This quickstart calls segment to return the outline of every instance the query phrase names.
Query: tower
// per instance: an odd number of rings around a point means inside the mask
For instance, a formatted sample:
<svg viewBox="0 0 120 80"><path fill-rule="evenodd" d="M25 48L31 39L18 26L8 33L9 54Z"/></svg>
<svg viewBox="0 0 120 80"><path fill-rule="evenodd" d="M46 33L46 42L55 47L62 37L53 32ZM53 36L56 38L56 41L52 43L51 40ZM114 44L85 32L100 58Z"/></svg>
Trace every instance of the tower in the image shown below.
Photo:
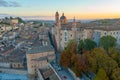
<svg viewBox="0 0 120 80"><path fill-rule="evenodd" d="M55 22L57 26L59 22L59 15L58 10L55 15Z"/></svg>
<svg viewBox="0 0 120 80"><path fill-rule="evenodd" d="M60 48L60 37L61 25L59 18L59 13L57 11L55 14L55 34L56 32L55 36L56 40L55 40L57 44L56 47L59 52Z"/></svg>
<svg viewBox="0 0 120 80"><path fill-rule="evenodd" d="M75 17L74 16L73 23L73 27L74 37L75 41L77 37L77 33L76 22Z"/></svg>

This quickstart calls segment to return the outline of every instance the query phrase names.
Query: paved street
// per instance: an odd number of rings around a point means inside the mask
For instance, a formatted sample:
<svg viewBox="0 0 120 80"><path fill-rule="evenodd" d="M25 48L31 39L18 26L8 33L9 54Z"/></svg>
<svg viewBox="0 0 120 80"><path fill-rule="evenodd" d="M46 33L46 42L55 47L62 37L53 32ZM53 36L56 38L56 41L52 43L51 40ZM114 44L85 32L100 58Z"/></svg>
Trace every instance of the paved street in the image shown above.
<svg viewBox="0 0 120 80"><path fill-rule="evenodd" d="M72 76L68 71L68 70L65 69L61 67L57 64L56 63L52 63L53 66L56 71L63 80L74 80ZM59 67L58 68L58 66L59 66ZM59 69L60 68L62 69Z"/></svg>

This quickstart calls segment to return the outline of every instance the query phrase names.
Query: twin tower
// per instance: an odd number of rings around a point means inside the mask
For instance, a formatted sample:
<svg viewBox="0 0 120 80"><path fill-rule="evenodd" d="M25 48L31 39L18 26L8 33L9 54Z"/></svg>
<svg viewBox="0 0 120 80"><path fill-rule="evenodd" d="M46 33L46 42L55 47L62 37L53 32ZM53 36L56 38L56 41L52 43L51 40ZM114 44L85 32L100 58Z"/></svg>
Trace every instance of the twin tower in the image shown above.
<svg viewBox="0 0 120 80"><path fill-rule="evenodd" d="M60 23L61 24L66 24L68 22L66 16L64 16L64 12L61 17L59 17L59 13L57 11L55 15L55 20L56 24Z"/></svg>
<svg viewBox="0 0 120 80"><path fill-rule="evenodd" d="M56 11L55 16L55 27L53 28L54 32L53 32L55 36L55 40L57 44L56 47L57 45L57 50L60 51L64 49L70 39L74 39L76 41L77 34L77 30L76 26L78 26L75 24L79 24L75 21L75 17L73 20L73 22L68 22L68 21L65 15L64 16L64 12L60 18L58 11L57 13Z"/></svg>
<svg viewBox="0 0 120 80"><path fill-rule="evenodd" d="M59 15L58 10L55 14L55 23L57 24L61 23L59 24L67 24L68 22L68 21L65 15L64 14L63 12L61 17L59 17ZM74 16L73 22L75 22L75 18Z"/></svg>

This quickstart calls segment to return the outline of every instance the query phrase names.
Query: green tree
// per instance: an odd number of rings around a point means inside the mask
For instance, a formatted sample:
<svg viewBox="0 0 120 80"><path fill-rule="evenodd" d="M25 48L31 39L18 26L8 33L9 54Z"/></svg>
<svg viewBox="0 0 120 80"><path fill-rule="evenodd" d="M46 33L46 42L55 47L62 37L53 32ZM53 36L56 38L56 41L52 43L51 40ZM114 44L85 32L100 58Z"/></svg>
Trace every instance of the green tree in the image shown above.
<svg viewBox="0 0 120 80"><path fill-rule="evenodd" d="M80 40L78 46L78 53L82 54L83 52L83 50L89 50L87 51L94 49L96 47L96 43L92 40L90 39L86 39L84 40Z"/></svg>
<svg viewBox="0 0 120 80"><path fill-rule="evenodd" d="M6 20L10 18L6 17L5 17Z"/></svg>
<svg viewBox="0 0 120 80"><path fill-rule="evenodd" d="M109 80L108 76L106 74L105 70L101 68L102 69L99 69L97 73L95 78L93 79L96 80Z"/></svg>
<svg viewBox="0 0 120 80"><path fill-rule="evenodd" d="M82 54L84 52L82 52L85 46L84 41L82 40L80 40L78 46L78 53Z"/></svg>
<svg viewBox="0 0 120 80"><path fill-rule="evenodd" d="M26 23L19 17L17 17L19 23Z"/></svg>
<svg viewBox="0 0 120 80"><path fill-rule="evenodd" d="M116 39L114 37L110 36L103 36L100 40L100 44L99 42L100 46L101 47L103 47L108 53L109 48L114 47L116 44Z"/></svg>
<svg viewBox="0 0 120 80"><path fill-rule="evenodd" d="M12 15L11 17L10 15L10 19L13 19Z"/></svg>
<svg viewBox="0 0 120 80"><path fill-rule="evenodd" d="M85 39L84 43L85 41L85 49L87 50L91 50L95 48L96 46L96 44L93 40L89 39Z"/></svg>

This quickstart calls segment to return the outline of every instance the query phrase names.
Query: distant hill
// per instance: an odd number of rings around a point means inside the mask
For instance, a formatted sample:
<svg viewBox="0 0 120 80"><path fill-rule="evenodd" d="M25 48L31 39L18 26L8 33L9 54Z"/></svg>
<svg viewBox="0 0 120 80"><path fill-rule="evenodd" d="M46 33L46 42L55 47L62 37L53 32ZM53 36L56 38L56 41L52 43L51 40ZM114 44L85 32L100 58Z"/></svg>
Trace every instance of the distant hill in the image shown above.
<svg viewBox="0 0 120 80"><path fill-rule="evenodd" d="M96 19L76 19L76 23L77 22L87 23L95 20ZM73 19L68 19L68 22L73 22Z"/></svg>
<svg viewBox="0 0 120 80"><path fill-rule="evenodd" d="M7 14L0 14L0 20L1 18L10 17L19 17L23 19L24 20L54 20L54 17L52 16L18 16Z"/></svg>
<svg viewBox="0 0 120 80"><path fill-rule="evenodd" d="M116 18L114 19L102 19L91 21L89 22L92 23L100 25L103 24L112 25L120 21L120 18Z"/></svg>
<svg viewBox="0 0 120 80"><path fill-rule="evenodd" d="M48 23L54 23L54 16L19 16L21 18L26 21L40 21ZM76 19L76 22L89 23L94 23L101 24L102 21L106 21L112 24L113 23L114 23L119 20L120 20L120 18L116 18L118 19ZM12 16L10 17L19 17L14 15L4 14L0 14L0 18L8 17ZM73 19L68 19L68 22L73 22Z"/></svg>

